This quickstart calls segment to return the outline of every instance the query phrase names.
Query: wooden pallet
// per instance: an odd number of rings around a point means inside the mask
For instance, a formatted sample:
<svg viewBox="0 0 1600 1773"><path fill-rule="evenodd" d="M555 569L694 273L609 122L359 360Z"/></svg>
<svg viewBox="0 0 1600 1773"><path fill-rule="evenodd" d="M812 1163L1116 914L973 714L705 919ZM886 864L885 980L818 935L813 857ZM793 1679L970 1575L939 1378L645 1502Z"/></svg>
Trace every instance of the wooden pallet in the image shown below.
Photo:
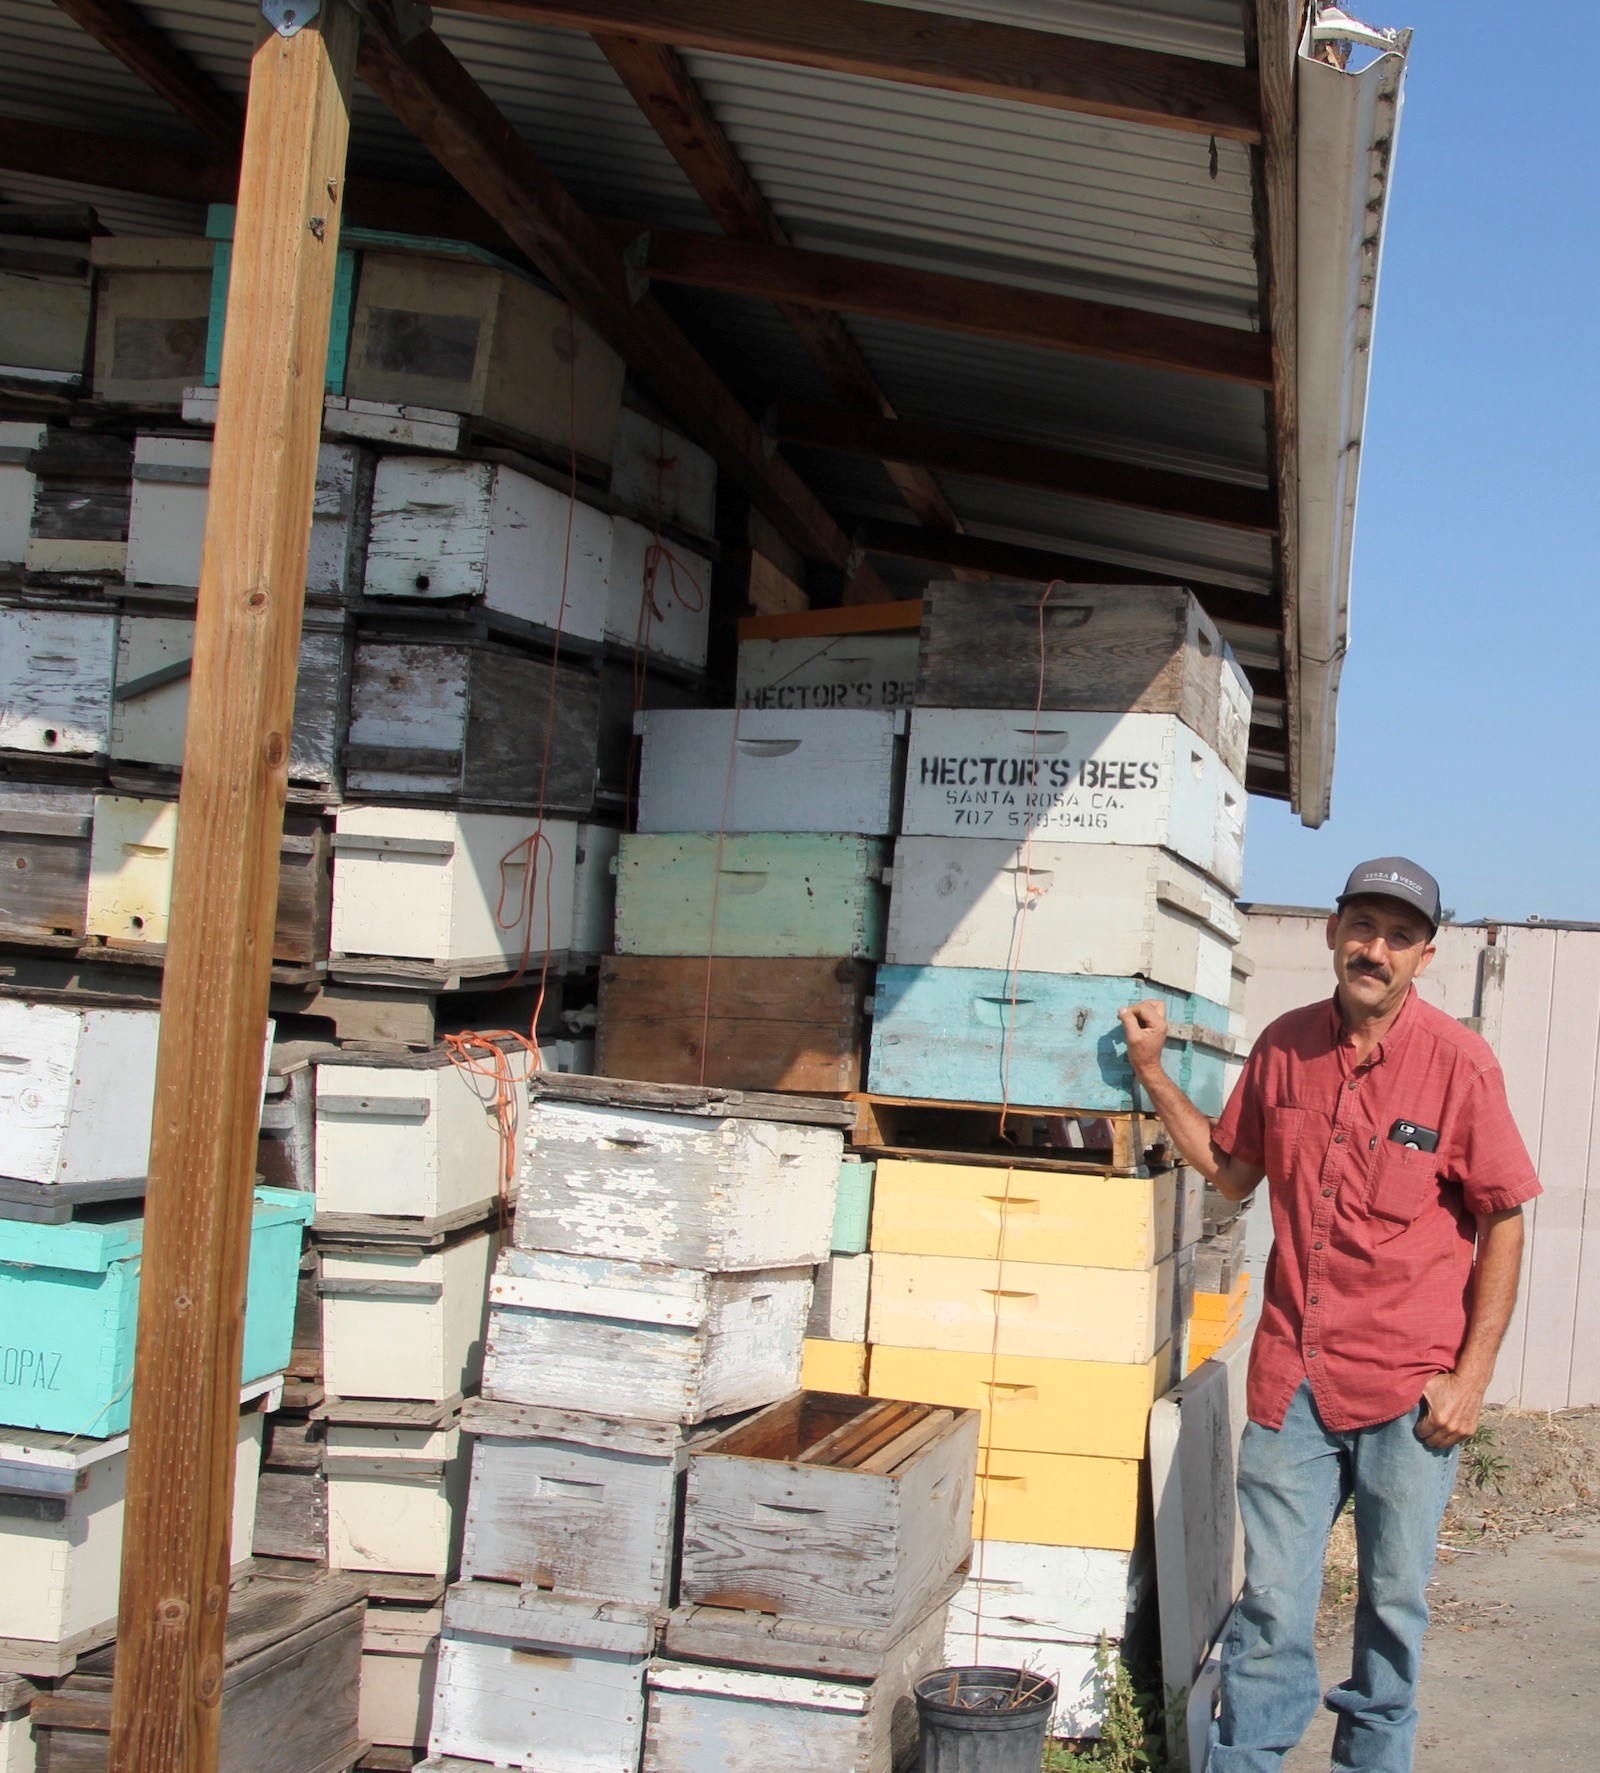
<svg viewBox="0 0 1600 1773"><path fill-rule="evenodd" d="M1166 1150L1166 1133L1156 1116L1140 1113L1088 1113L1058 1106L1017 1105L1004 1110L996 1103L940 1102L859 1092L845 1098L856 1114L850 1142L861 1150L889 1156L946 1158L953 1161L1013 1164L1086 1172L1144 1175L1164 1165L1157 1154ZM1083 1144L1063 1143L1074 1126Z"/></svg>

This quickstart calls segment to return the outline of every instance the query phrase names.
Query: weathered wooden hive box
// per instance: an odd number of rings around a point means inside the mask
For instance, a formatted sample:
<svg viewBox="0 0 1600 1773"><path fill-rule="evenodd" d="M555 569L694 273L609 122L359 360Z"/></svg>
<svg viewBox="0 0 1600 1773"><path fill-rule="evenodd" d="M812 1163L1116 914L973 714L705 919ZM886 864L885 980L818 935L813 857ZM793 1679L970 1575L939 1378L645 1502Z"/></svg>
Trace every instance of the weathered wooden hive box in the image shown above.
<svg viewBox="0 0 1600 1773"><path fill-rule="evenodd" d="M1107 1697L1097 1663L1100 1637L1115 1645L1127 1635L1141 1583L1142 1565L1128 1553L1068 1546L1024 1545L995 1541L983 1547L981 1576L976 1567L950 1605L944 1660L1024 1668L1058 1684L1058 1699L1052 1728L1055 1735L1099 1736Z"/></svg>
<svg viewBox="0 0 1600 1773"><path fill-rule="evenodd" d="M866 999L871 987L871 964L851 958L705 958L620 955L601 961L597 1066L604 1075L686 1085L704 1084L731 1090L836 1093L858 1089L861 1080Z"/></svg>
<svg viewBox="0 0 1600 1773"><path fill-rule="evenodd" d="M144 1214L123 1209L105 1216L53 1225L0 1218L0 1319L11 1331L0 1369L0 1420L10 1426L104 1438L124 1432L129 1424L135 1335L144 1240ZM255 1189L242 1356L242 1379L246 1384L279 1372L288 1365L303 1228L311 1216L308 1198L285 1190Z"/></svg>
<svg viewBox="0 0 1600 1773"><path fill-rule="evenodd" d="M462 1553L463 1577L521 1584L566 1595L620 1600L646 1607L670 1605L673 1599L683 1476L689 1448L706 1437L708 1429L474 1399L463 1407L462 1426L473 1438L473 1464Z"/></svg>
<svg viewBox="0 0 1600 1773"><path fill-rule="evenodd" d="M3 222L7 235L0 239L0 381L19 392L77 393L86 371L92 304L88 238L93 212L81 210L58 231L16 234Z"/></svg>
<svg viewBox="0 0 1600 1773"><path fill-rule="evenodd" d="M230 1597L221 1694L221 1736L217 1763L220 1773L271 1773L290 1767L309 1773L344 1773L365 1750L358 1731L358 1695L365 1596L360 1582L327 1573L283 1576L275 1572L252 1574ZM115 1646L89 1657L55 1692L42 1698L33 1715L39 1746L39 1773L101 1773L108 1767Z"/></svg>
<svg viewBox="0 0 1600 1773"><path fill-rule="evenodd" d="M0 784L0 875L8 884L0 900L0 940L30 944L75 945L84 939L89 883L89 859L95 796L85 790L31 783Z"/></svg>
<svg viewBox="0 0 1600 1773"><path fill-rule="evenodd" d="M365 1407L340 1400L328 1405L323 1463L326 1478L330 1567L388 1575L448 1578L456 1568L471 1455L459 1429L459 1410L404 1403Z"/></svg>
<svg viewBox="0 0 1600 1773"><path fill-rule="evenodd" d="M588 960L611 953L613 945L617 888L616 863L622 832L614 825L580 822L576 831L572 929L568 954Z"/></svg>
<svg viewBox="0 0 1600 1773"><path fill-rule="evenodd" d="M482 1364L484 1296L499 1237L493 1230L482 1228L452 1234L440 1247L323 1245L319 1286L322 1305L324 1383L339 1398L455 1400L476 1384Z"/></svg>
<svg viewBox="0 0 1600 1773"><path fill-rule="evenodd" d="M716 469L713 458L671 426L624 405L618 417L611 477L611 496L644 524L666 524L707 539L715 535Z"/></svg>
<svg viewBox="0 0 1600 1773"><path fill-rule="evenodd" d="M983 1415L982 1444L996 1450L1072 1454L1111 1459L1139 1459L1145 1455L1150 1405L1168 1390L1174 1377L1174 1343L1170 1338L1148 1361L1132 1362L1047 1357L1038 1355L872 1345L867 1393L874 1396L911 1399L945 1406L978 1409Z"/></svg>
<svg viewBox="0 0 1600 1773"><path fill-rule="evenodd" d="M488 1398L661 1422L693 1423L763 1405L795 1388L812 1284L810 1267L717 1274L659 1264L634 1263L509 1249L503 1252L490 1285L489 1327L482 1388Z"/></svg>
<svg viewBox="0 0 1600 1773"><path fill-rule="evenodd" d="M343 1053L325 1055L317 1066L315 1088L317 1212L322 1223L331 1215L382 1215L389 1219L437 1220L487 1206L500 1192L503 1165L494 1078L454 1065L447 1050L435 1049L421 1055L399 1057ZM517 1126L526 1125L526 1091L520 1054L510 1062Z"/></svg>
<svg viewBox="0 0 1600 1773"><path fill-rule="evenodd" d="M430 601L459 600L533 626L544 633L597 642L604 636L612 545L612 518L505 464L424 456L389 456L378 463L365 572L366 597Z"/></svg>
<svg viewBox="0 0 1600 1773"><path fill-rule="evenodd" d="M281 1410L266 1418L254 1527L254 1552L259 1556L328 1564L328 1519L326 1479L322 1467L323 1427L319 1420Z"/></svg>
<svg viewBox="0 0 1600 1773"><path fill-rule="evenodd" d="M1181 586L1080 585L946 581L930 584L925 595L916 699L919 705L939 708L1012 709L1036 705L1045 710L1124 711L1175 715L1219 754L1230 773L1242 779L1249 740L1251 691L1228 647L1191 593Z"/></svg>
<svg viewBox="0 0 1600 1773"><path fill-rule="evenodd" d="M853 1344L866 1343L872 1264L871 1254L851 1255L832 1255L819 1266L814 1284L812 1306L807 1325L807 1338Z"/></svg>
<svg viewBox="0 0 1600 1773"><path fill-rule="evenodd" d="M195 644L195 621L191 614L154 614L125 609L119 620L110 752L115 772L128 773L130 767L173 773L181 769ZM288 761L289 780L333 797L338 790L350 648L343 618L308 610L302 628Z"/></svg>
<svg viewBox="0 0 1600 1773"><path fill-rule="evenodd" d="M9 582L18 579L27 558L35 492L35 477L29 465L32 455L46 443L47 426L33 420L0 420L0 572Z"/></svg>
<svg viewBox="0 0 1600 1773"><path fill-rule="evenodd" d="M97 287L94 346L93 392L97 400L144 410L179 409L186 388L204 381L215 243L209 239L102 236L90 242Z"/></svg>
<svg viewBox="0 0 1600 1773"><path fill-rule="evenodd" d="M133 446L125 436L53 425L25 459L34 494L24 563L31 578L37 575L43 586L101 588L121 582L125 576Z"/></svg>
<svg viewBox="0 0 1600 1773"><path fill-rule="evenodd" d="M157 1010L87 1009L0 998L0 1147L5 1175L41 1184L113 1181L144 1177L148 1157L159 1019Z"/></svg>
<svg viewBox="0 0 1600 1773"><path fill-rule="evenodd" d="M657 1634L657 1612L614 1601L578 1600L493 1583L461 1582L447 1594L427 1770L445 1773L483 1762L545 1773L631 1773L637 1767L644 1721L643 1676Z"/></svg>
<svg viewBox="0 0 1600 1773"><path fill-rule="evenodd" d="M649 1705L643 1766L651 1773L741 1773L753 1765L803 1766L818 1773L891 1773L914 1762L919 1739L913 1683L940 1664L948 1610L942 1598L904 1633L701 1606L682 1606L667 1621L664 1653L652 1663L647 1680Z"/></svg>
<svg viewBox="0 0 1600 1773"><path fill-rule="evenodd" d="M705 667L710 623L711 561L675 539L660 537L644 525L618 514L613 520L605 638L697 671Z"/></svg>
<svg viewBox="0 0 1600 1773"><path fill-rule="evenodd" d="M194 589L199 586L213 443L209 439L146 433L135 439L126 572L129 585ZM361 593L376 460L371 452L346 443L324 442L319 450L305 589L308 602L345 602Z"/></svg>
<svg viewBox="0 0 1600 1773"><path fill-rule="evenodd" d="M1128 1112L1143 1105L1126 1053L1117 1011L1148 997L1165 1001L1170 1021L1163 1066L1207 1115L1222 1112L1228 1060L1237 1049L1224 1005L1139 978L933 966L883 966L877 974L869 1087L875 1094L952 1101L1004 1102L1105 1113Z"/></svg>
<svg viewBox="0 0 1600 1773"><path fill-rule="evenodd" d="M1135 976L1227 1004L1234 953L1242 932L1229 895L1200 871L1165 851L1141 846L1092 846L968 838L902 838L897 844L885 955L890 963L1008 970L1014 965L1041 972Z"/></svg>
<svg viewBox="0 0 1600 1773"><path fill-rule="evenodd" d="M559 952L572 923L576 826L569 820L465 813L436 809L365 805L341 807L335 819L332 930L334 965L348 971L469 975L510 971L524 958Z"/></svg>
<svg viewBox="0 0 1600 1773"><path fill-rule="evenodd" d="M116 1632L128 1442L126 1432L101 1442L76 1435L0 1429L0 1477L7 1506L0 1514L0 1555L7 1577L0 1585L0 1657L9 1671L55 1678L69 1671L80 1654L108 1642ZM263 1417L254 1400L241 1411L235 1461L231 1545L235 1565L251 1556Z"/></svg>
<svg viewBox="0 0 1600 1773"><path fill-rule="evenodd" d="M903 715L875 710L832 713L710 709L646 711L635 718L642 741L638 829L651 832L790 831L892 834L896 828L903 761Z"/></svg>
<svg viewBox="0 0 1600 1773"><path fill-rule="evenodd" d="M1134 1177L961 1163L883 1158L877 1163L871 1243L874 1252L959 1256L1135 1270L1147 1269L1176 1251L1179 1176L1175 1169Z"/></svg>
<svg viewBox="0 0 1600 1773"><path fill-rule="evenodd" d="M94 796L86 916L86 936L107 947L136 954L163 949L167 943L179 807L172 800L103 795ZM279 882L272 951L274 960L289 967L322 969L328 960L331 923L331 836L323 820L290 812L285 818L279 853Z"/></svg>
<svg viewBox="0 0 1600 1773"><path fill-rule="evenodd" d="M1232 894L1241 885L1246 799L1241 781L1223 766L1215 750L1172 715L1133 713L1036 712L1026 703L1007 709L938 708L919 705L912 713L902 829L908 836L988 838L1081 845L1123 844L1167 848L1199 868Z"/></svg>
<svg viewBox="0 0 1600 1773"><path fill-rule="evenodd" d="M113 613L0 605L0 753L14 753L20 758L104 758L109 750L118 622Z"/></svg>
<svg viewBox="0 0 1600 1773"><path fill-rule="evenodd" d="M350 694L349 737L343 753L349 794L449 802L453 805L534 810L542 804L546 812L588 814L595 798L599 720L599 682L588 666L552 663L487 641L449 641L435 635L423 638L362 639L355 648Z"/></svg>
<svg viewBox="0 0 1600 1773"><path fill-rule="evenodd" d="M624 377L622 359L563 301L509 267L371 249L364 251L344 390L352 400L438 408L475 417L512 432L563 468L576 452L580 469L600 471L611 461Z"/></svg>
<svg viewBox="0 0 1600 1773"><path fill-rule="evenodd" d="M919 600L745 618L740 625L735 703L742 709L801 710L908 709L914 700L922 606Z"/></svg>
<svg viewBox="0 0 1600 1773"><path fill-rule="evenodd" d="M628 834L622 840L618 856L616 950L618 954L779 957L855 956L882 959L888 894L883 883L889 848L883 840L844 834L762 832L751 834Z"/></svg>
<svg viewBox="0 0 1600 1773"><path fill-rule="evenodd" d="M425 1754L431 1723L443 1613L442 1604L416 1605L378 1599L369 1603L363 1625L360 1681L359 1736L376 1747L410 1750L418 1760Z"/></svg>
<svg viewBox="0 0 1600 1773"><path fill-rule="evenodd" d="M920 1620L945 1594L970 1557L973 1484L979 1426L976 1412L801 1392L690 1451L680 1586L684 1602L899 1634Z"/></svg>
<svg viewBox="0 0 1600 1773"><path fill-rule="evenodd" d="M21 1674L0 1674L0 1773L33 1773L36 1766L36 1746L30 1717L31 1705L41 1689Z"/></svg>
<svg viewBox="0 0 1600 1773"><path fill-rule="evenodd" d="M814 1265L828 1254L842 1141L838 1129L730 1116L722 1119L541 1099L527 1120L513 1239L521 1249L724 1272Z"/></svg>
<svg viewBox="0 0 1600 1773"><path fill-rule="evenodd" d="M1170 1256L1148 1270L1092 1267L975 1256L911 1255L879 1252L874 1257L869 1333L871 1343L952 1352L982 1353L1141 1364L1150 1360L1172 1336L1177 1305L1177 1259Z"/></svg>

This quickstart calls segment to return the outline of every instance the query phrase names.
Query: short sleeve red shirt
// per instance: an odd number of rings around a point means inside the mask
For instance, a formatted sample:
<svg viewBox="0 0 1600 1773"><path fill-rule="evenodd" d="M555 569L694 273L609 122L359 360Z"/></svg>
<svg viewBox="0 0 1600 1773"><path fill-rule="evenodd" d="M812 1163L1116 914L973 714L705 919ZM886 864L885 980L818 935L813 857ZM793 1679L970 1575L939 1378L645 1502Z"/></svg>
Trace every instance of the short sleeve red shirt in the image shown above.
<svg viewBox="0 0 1600 1773"><path fill-rule="evenodd" d="M1508 1107L1500 1067L1485 1041L1412 992L1383 1042L1358 1066L1334 999L1290 1012L1264 1030L1214 1132L1220 1150L1266 1169L1275 1237L1249 1373L1250 1419L1275 1430L1300 1384L1309 1379L1319 1413L1330 1430L1351 1430L1391 1420L1413 1408L1430 1377L1453 1369L1466 1336L1477 1215L1513 1208L1540 1193L1540 1184ZM1402 1120L1438 1134L1437 1149L1428 1152L1389 1137Z"/></svg>

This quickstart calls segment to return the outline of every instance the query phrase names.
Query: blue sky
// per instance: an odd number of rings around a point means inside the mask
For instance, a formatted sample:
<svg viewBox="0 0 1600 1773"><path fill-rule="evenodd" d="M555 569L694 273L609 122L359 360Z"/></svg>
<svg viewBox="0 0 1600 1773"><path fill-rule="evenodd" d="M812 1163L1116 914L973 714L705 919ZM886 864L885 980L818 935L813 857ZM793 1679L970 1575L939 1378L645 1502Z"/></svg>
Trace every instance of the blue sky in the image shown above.
<svg viewBox="0 0 1600 1773"><path fill-rule="evenodd" d="M1600 566L1600 111L1592 97L1592 10L1564 0L1542 0L1522 13L1478 0L1363 0L1349 9L1377 24L1416 28L1382 276L1353 576L1353 639L1341 687L1339 749L1330 821L1312 833L1275 802L1251 802L1245 897L1269 901L1326 904L1356 860L1398 850L1433 870L1458 916L1600 918Z"/></svg>

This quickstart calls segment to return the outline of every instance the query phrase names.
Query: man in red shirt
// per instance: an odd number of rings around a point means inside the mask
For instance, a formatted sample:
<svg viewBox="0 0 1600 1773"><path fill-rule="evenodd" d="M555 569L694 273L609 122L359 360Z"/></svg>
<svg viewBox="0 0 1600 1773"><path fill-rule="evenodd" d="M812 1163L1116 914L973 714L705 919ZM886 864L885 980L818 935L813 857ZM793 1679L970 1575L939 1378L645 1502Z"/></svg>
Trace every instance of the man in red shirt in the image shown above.
<svg viewBox="0 0 1600 1773"><path fill-rule="evenodd" d="M1356 868L1326 925L1337 985L1332 999L1283 1015L1263 1032L1220 1119L1213 1127L1162 1069L1167 1014L1155 1000L1121 1012L1131 1063L1180 1154L1229 1199L1242 1199L1267 1177L1275 1237L1248 1377L1249 1418L1239 1452L1239 1497L1246 1542L1246 1584L1224 1640L1220 1717L1209 1773L1265 1773L1279 1768L1314 1716L1320 1689L1313 1633L1329 1528L1353 1496L1360 1579L1351 1677L1325 1696L1337 1716L1333 1773L1410 1773L1417 1716L1415 1697L1438 1528L1454 1482L1460 1443L1474 1432L1519 1285L1523 1206L1541 1187L1510 1114L1499 1067L1486 1042L1422 1000L1413 987L1432 959L1440 912L1438 883L1409 859L1387 856Z"/></svg>

